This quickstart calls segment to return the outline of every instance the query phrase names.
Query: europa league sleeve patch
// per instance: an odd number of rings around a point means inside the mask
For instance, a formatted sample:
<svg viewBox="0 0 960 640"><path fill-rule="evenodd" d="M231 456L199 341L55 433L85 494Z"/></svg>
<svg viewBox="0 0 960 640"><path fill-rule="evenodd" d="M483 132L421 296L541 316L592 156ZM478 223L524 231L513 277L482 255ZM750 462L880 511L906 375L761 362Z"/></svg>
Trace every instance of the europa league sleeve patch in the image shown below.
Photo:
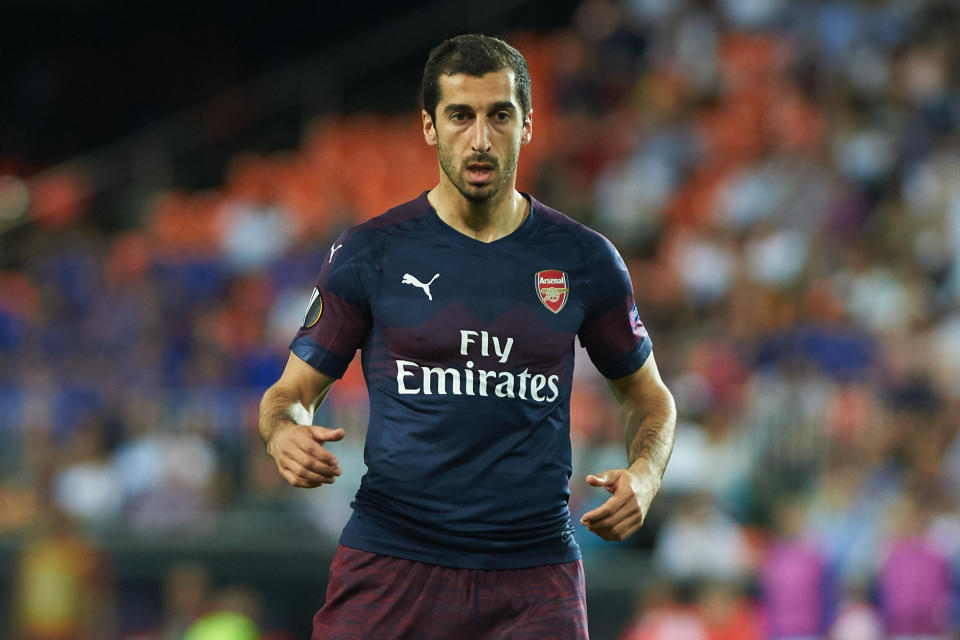
<svg viewBox="0 0 960 640"><path fill-rule="evenodd" d="M322 314L323 308L323 300L318 288L314 287L302 324L301 329L308 329L314 326L319 320Z"/></svg>

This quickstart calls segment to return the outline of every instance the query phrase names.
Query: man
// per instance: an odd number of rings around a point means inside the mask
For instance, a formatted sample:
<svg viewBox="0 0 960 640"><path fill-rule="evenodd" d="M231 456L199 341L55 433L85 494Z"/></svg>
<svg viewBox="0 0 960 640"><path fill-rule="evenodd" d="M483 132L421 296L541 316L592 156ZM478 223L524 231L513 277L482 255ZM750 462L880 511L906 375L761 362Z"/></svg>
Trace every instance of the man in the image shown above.
<svg viewBox="0 0 960 640"><path fill-rule="evenodd" d="M569 405L576 335L611 385L625 412L628 467L587 476L587 482L613 494L602 506L582 516L585 527L606 540L622 540L638 529L657 490L672 447L675 412L672 396L661 381L622 260L607 239L514 189L518 155L533 133L529 74L522 55L499 39L466 34L443 42L431 52L423 76L423 133L427 144L438 147L439 182L432 190L342 234L330 248L282 378L264 394L259 430L283 477L295 487L314 487L334 482L340 471L336 457L323 446L344 436L343 430L310 425L314 411L359 348L370 397L370 419L365 448L367 468L333 562L326 602L314 619L314 638L587 638L582 564L567 505L570 470Z"/></svg>

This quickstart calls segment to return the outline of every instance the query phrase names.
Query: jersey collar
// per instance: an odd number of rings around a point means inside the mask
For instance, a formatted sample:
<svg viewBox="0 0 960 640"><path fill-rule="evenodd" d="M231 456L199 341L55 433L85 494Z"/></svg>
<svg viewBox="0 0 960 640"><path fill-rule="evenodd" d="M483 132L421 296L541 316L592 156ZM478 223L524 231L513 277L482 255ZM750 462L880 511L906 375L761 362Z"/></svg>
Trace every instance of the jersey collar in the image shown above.
<svg viewBox="0 0 960 640"><path fill-rule="evenodd" d="M520 245L530 237L538 225L537 215L539 204L533 197L524 192L519 192L530 204L529 213L519 227L507 235L492 242L484 242L466 235L455 229L442 220L429 202L426 190L418 198L428 210L425 220L427 225L440 236L471 254L484 257L497 255L505 252Z"/></svg>

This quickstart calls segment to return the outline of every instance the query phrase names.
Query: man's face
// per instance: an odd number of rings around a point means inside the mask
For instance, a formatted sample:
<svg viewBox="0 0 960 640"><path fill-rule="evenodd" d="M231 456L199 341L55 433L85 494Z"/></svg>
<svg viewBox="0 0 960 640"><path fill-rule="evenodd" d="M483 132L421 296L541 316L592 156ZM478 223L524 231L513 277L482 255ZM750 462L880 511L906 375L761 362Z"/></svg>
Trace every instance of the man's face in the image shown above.
<svg viewBox="0 0 960 640"><path fill-rule="evenodd" d="M444 75L439 78L440 99L436 109L436 123L425 110L422 115L425 139L429 144L438 146L439 163L443 173L465 198L474 203L485 202L503 190L504 186L513 186L520 147L529 142L532 131L532 110L522 114L514 87L514 73L503 70L476 77L463 74Z"/></svg>

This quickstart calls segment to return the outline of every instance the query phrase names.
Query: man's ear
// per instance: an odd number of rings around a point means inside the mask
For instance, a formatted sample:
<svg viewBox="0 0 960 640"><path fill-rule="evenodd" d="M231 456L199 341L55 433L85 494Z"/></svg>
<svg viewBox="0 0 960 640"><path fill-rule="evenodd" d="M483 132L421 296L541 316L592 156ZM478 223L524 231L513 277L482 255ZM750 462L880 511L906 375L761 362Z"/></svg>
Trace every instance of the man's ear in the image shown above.
<svg viewBox="0 0 960 640"><path fill-rule="evenodd" d="M426 142L429 146L436 146L437 142L437 135L433 120L429 113L425 110L422 110L423 135Z"/></svg>
<svg viewBox="0 0 960 640"><path fill-rule="evenodd" d="M524 119L522 135L521 136L521 145L526 145L532 140L532 126L533 110L531 107L527 112Z"/></svg>

